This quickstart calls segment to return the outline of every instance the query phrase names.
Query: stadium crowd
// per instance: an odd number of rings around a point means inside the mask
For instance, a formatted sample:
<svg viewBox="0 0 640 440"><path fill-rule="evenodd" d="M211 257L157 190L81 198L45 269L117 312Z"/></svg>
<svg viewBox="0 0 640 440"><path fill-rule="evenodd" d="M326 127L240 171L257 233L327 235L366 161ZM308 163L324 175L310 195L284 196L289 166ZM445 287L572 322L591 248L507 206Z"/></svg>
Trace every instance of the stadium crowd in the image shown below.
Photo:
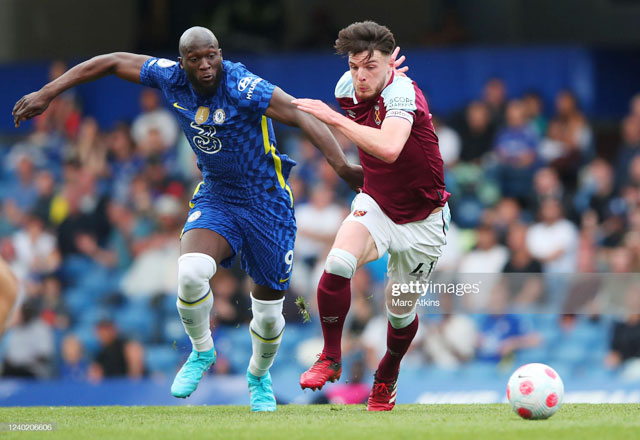
<svg viewBox="0 0 640 440"><path fill-rule="evenodd" d="M0 253L21 280L20 300L0 349L2 376L100 381L105 377L127 376L133 378L158 374L173 375L191 347L175 309L180 232L186 216L189 199L200 178L194 156L173 117L154 90L144 88L140 95L140 115L107 131L83 112L79 97L72 90L57 98L43 115L36 118L29 136L0 150ZM601 158L592 125L572 93L562 89L550 107L534 92L511 97L503 81L493 77L475 99L453 115L434 115L451 198L452 222L445 251L435 275L497 273L575 274L640 272L640 94L631 99L629 113L621 122L618 149ZM640 285L603 285L577 306L571 303L571 287L551 289L539 276L508 287L502 299L497 297L465 314L446 309L423 316L420 332L406 363L412 367L509 369L515 361L555 360L561 374L618 374L632 378L640 378ZM298 162L289 181L294 194L298 230L293 279L284 310L288 323L276 368L287 356L298 359L300 373L321 348L314 297L323 262L354 194L301 133L277 126L280 149ZM345 364L353 366L353 380L374 368L385 349L384 287L386 267L384 258L359 270L352 280L352 310L346 323ZM250 282L237 265L230 270L220 269L213 281L215 300L212 324L219 357L214 374L243 372L249 357ZM293 300L301 296L310 304L312 323L304 323ZM612 316L607 292L621 288L616 310L636 312ZM357 161L357 148L335 132L350 160ZM63 62L51 65L51 79L65 71ZM535 313L543 303L552 307L544 313Z"/></svg>

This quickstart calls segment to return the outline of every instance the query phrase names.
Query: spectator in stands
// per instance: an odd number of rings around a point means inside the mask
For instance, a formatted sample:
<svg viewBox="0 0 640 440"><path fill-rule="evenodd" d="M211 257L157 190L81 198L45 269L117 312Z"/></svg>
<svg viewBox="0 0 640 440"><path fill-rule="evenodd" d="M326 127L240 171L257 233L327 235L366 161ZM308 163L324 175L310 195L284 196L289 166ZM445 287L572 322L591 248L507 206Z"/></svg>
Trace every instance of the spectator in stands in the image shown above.
<svg viewBox="0 0 640 440"><path fill-rule="evenodd" d="M605 254L604 260L604 264L601 268L603 273L598 275L598 283L594 283L597 289L597 296L592 307L596 313L611 315L624 315L630 311L627 304L628 300L627 296L631 294L633 285L640 283L640 276L634 272L632 264L633 254L629 248L623 246L611 249ZM583 297L584 293L580 292Z"/></svg>
<svg viewBox="0 0 640 440"><path fill-rule="evenodd" d="M483 223L492 225L496 231L499 241L504 243L510 227L521 222L522 220L522 216L520 204L515 198L505 198L507 197L501 199L494 208L484 210Z"/></svg>
<svg viewBox="0 0 640 440"><path fill-rule="evenodd" d="M96 335L100 344L100 348L94 360L89 366L88 375L89 380L97 382L110 377L119 377L140 378L146 374L144 362L144 349L137 341L127 340L120 335L114 323L108 319L104 319L96 324Z"/></svg>
<svg viewBox="0 0 640 440"><path fill-rule="evenodd" d="M82 117L79 107L75 90L69 90L61 94L59 98L51 102L46 112L39 116L42 121L42 125L49 131L63 135L68 139L74 139L78 132ZM51 65L49 71L49 81L53 81L66 72L68 68L65 62L60 60L55 60Z"/></svg>
<svg viewBox="0 0 640 440"><path fill-rule="evenodd" d="M343 220L348 213L344 207L334 201L334 194L326 185L319 183L312 190L309 202L301 204L296 208L296 219L298 230L296 240L296 271L293 276L298 279L295 284L304 294L315 292L315 284L311 278L310 274L319 260L323 260L327 253Z"/></svg>
<svg viewBox="0 0 640 440"><path fill-rule="evenodd" d="M491 293L490 307L489 314L483 315L479 327L480 334L476 354L476 360L495 363L506 360L520 349L530 348L539 345L541 341L540 335L529 330L524 320L520 315L512 314L505 314L508 306L508 293L506 289L494 289Z"/></svg>
<svg viewBox="0 0 640 440"><path fill-rule="evenodd" d="M554 168L560 168L562 161L575 160L579 160L579 155L569 145L565 144L565 139L563 131L563 126L559 119L552 119L548 124L548 129L546 132L546 136L542 137L539 147L539 154L542 160Z"/></svg>
<svg viewBox="0 0 640 440"><path fill-rule="evenodd" d="M577 174L580 165L585 162L591 160L594 154L592 131L586 118L579 108L577 100L574 94L566 89L558 93L556 97L556 113L554 118L559 124L562 142L565 147L562 161L556 163L555 167L559 172L563 184L569 188L575 189Z"/></svg>
<svg viewBox="0 0 640 440"><path fill-rule="evenodd" d="M526 119L527 119L539 138L543 137L547 131L547 126L548 122L543 112L544 104L541 95L536 91L529 91L523 95L522 100L525 110Z"/></svg>
<svg viewBox="0 0 640 440"><path fill-rule="evenodd" d="M165 150L175 145L178 138L179 128L174 116L166 109L162 107L159 94L156 90L148 88L144 88L140 95L140 106L142 113L135 118L131 127L131 134L134 141L138 144L142 143L154 129L158 134L161 141L162 148Z"/></svg>
<svg viewBox="0 0 640 440"><path fill-rule="evenodd" d="M46 227L51 227L51 215L52 203L55 193L55 184L56 186L55 178L52 172L48 170L42 170L37 173L36 178L37 199L32 211L33 214L43 220Z"/></svg>
<svg viewBox="0 0 640 440"><path fill-rule="evenodd" d="M179 249L180 243L175 238L180 236L183 211L180 201L175 197L168 195L161 195L154 203L154 212L157 219L156 228L151 234L135 242L132 247L134 259L121 284L123 292L128 296L149 296L177 291L178 286L176 262L179 256Z"/></svg>
<svg viewBox="0 0 640 440"><path fill-rule="evenodd" d="M84 348L81 341L74 334L69 334L62 340L62 357L59 376L62 380L77 381L79 382L87 380L89 364L85 357Z"/></svg>
<svg viewBox="0 0 640 440"><path fill-rule="evenodd" d="M49 326L55 329L64 330L68 329L71 322L71 318L62 296L62 285L60 279L55 275L51 274L44 277L39 285L39 289L37 293L40 297L41 309L40 316Z"/></svg>
<svg viewBox="0 0 640 440"><path fill-rule="evenodd" d="M503 283L502 287L506 288L509 299L510 305L525 312L527 307L536 305L541 301L543 294L543 284L542 279L539 274L543 271L539 262L533 259L527 247L526 239L528 230L526 225L519 223L510 225L507 236L507 243L509 250L509 258L502 270L503 273L508 274L503 279Z"/></svg>
<svg viewBox="0 0 640 440"><path fill-rule="evenodd" d="M599 158L593 160L589 165L583 168L580 181L580 189L576 195L575 204L582 214L588 211L593 213L598 224L598 238L604 246L609 247L617 246L622 239L625 231L624 210L619 209L619 200L615 197L613 168L604 160Z"/></svg>
<svg viewBox="0 0 640 440"><path fill-rule="evenodd" d="M429 361L435 366L446 369L454 369L468 362L474 358L476 346L476 341L478 337L476 327L472 319L465 315L456 313L443 315L439 321L431 321L427 323L427 329L424 333L424 337L422 341L423 349Z"/></svg>
<svg viewBox="0 0 640 440"><path fill-rule="evenodd" d="M498 243L496 232L492 226L487 224L482 224L476 228L476 243L474 249L465 255L459 263L459 272L464 273L500 273L508 259L508 250L502 245Z"/></svg>
<svg viewBox="0 0 640 440"><path fill-rule="evenodd" d="M14 163L12 167L16 177L13 181L5 186L2 191L6 197L5 200L13 202L22 213L26 213L32 210L36 203L38 196L35 177L36 171L32 158L27 153L21 153L16 155L12 158Z"/></svg>
<svg viewBox="0 0 640 440"><path fill-rule="evenodd" d="M300 163L292 170L292 174L296 176L309 188L317 184L319 178L318 173L319 165L322 161L322 157L319 151L311 142L311 141L301 134L295 133L292 137L291 143L297 152L297 156L294 151L294 157L297 157Z"/></svg>
<svg viewBox="0 0 640 440"><path fill-rule="evenodd" d="M497 128L503 125L505 120L505 113L507 106L507 90L506 85L502 79L494 77L486 81L483 90L483 101L488 107L490 114L490 120L492 125Z"/></svg>
<svg viewBox="0 0 640 440"><path fill-rule="evenodd" d="M491 116L488 108L486 104L480 101L473 101L467 107L465 112L463 122L453 126L459 134L461 139L461 145L460 160L465 162L474 161L480 161L485 154L491 150L495 130L491 123Z"/></svg>
<svg viewBox="0 0 640 440"><path fill-rule="evenodd" d="M107 148L105 140L101 135L99 127L96 120L90 117L85 117L82 121L75 145L74 151L83 170L89 173L97 179L103 178L107 173Z"/></svg>
<svg viewBox="0 0 640 440"><path fill-rule="evenodd" d="M432 121L433 125L438 137L438 144L445 168L450 168L456 164L460 156L461 146L461 139L457 132L452 128L443 123L440 118L433 116Z"/></svg>
<svg viewBox="0 0 640 440"><path fill-rule="evenodd" d="M556 198L548 198L542 202L539 214L540 221L532 226L528 231L526 239L528 250L534 258L541 262L544 272L565 273L574 273L576 266L576 254L578 243L578 231L575 225L564 217L561 204Z"/></svg>
<svg viewBox="0 0 640 440"><path fill-rule="evenodd" d="M20 230L13 236L12 243L15 250L16 259L13 266L18 276L22 279L41 276L55 271L60 265L60 255L57 248L55 236L45 230L43 220L36 215L30 214L25 217L24 229Z"/></svg>
<svg viewBox="0 0 640 440"><path fill-rule="evenodd" d="M629 363L634 360L640 359L640 289L637 283L633 283L626 292L626 302L627 316L622 320L615 323L609 352L605 359L605 365L610 368L616 368L621 366L625 363Z"/></svg>
<svg viewBox="0 0 640 440"><path fill-rule="evenodd" d="M214 311L216 325L225 325L235 327L239 325L248 323L251 319L251 315L248 313L251 305L248 295L243 295L241 291L241 285L230 269L219 268L218 274L212 282L212 288L216 293L216 300L214 304Z"/></svg>
<svg viewBox="0 0 640 440"><path fill-rule="evenodd" d="M640 93L637 93L630 99L629 108L630 111L629 116L640 118Z"/></svg>
<svg viewBox="0 0 640 440"><path fill-rule="evenodd" d="M2 371L3 376L46 379L52 376L54 352L54 337L51 329L39 316L39 304L37 299L33 298L25 301L17 312L17 323L6 336L7 340Z"/></svg>
<svg viewBox="0 0 640 440"><path fill-rule="evenodd" d="M77 236L84 233L92 236L100 246L103 246L110 232L111 226L108 221L107 212L108 196L100 195L97 190L95 177L81 169L77 161L70 161L65 166L65 181L61 192L53 199L54 223L59 223L57 233L58 245L63 257L73 254L81 253L77 246Z"/></svg>
<svg viewBox="0 0 640 440"><path fill-rule="evenodd" d="M535 132L528 123L522 101L513 100L508 103L506 114L506 126L497 133L494 145L494 152L497 163L497 178L503 195L518 198L523 200L529 195L533 177L537 164L537 149L539 140Z"/></svg>
<svg viewBox="0 0 640 440"><path fill-rule="evenodd" d="M559 178L557 171L549 167L545 167L537 170L534 176L533 185L533 190L526 204L527 209L533 217L540 211L540 207L543 201L547 199L552 198L560 201L567 218L576 223L580 221L574 205L574 194L567 190L563 185Z"/></svg>
<svg viewBox="0 0 640 440"><path fill-rule="evenodd" d="M135 145L130 135L129 129L126 125L120 124L109 134L107 142L108 148L108 166L110 177L112 197L116 200L122 203L126 202L130 200L129 188L134 177L142 171L144 164L142 160L137 153Z"/></svg>
<svg viewBox="0 0 640 440"><path fill-rule="evenodd" d="M616 187L620 187L627 182L629 175L629 166L633 159L640 154L640 116L628 116L621 122L621 134L622 142L618 149L615 164ZM640 97L637 101L640 102Z"/></svg>

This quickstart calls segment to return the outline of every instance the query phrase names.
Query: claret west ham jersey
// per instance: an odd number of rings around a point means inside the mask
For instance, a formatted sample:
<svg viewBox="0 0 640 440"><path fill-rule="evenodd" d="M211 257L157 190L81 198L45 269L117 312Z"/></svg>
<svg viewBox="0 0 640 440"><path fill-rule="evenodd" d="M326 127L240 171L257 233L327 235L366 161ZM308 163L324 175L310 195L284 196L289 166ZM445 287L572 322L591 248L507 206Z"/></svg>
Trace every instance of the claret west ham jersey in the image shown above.
<svg viewBox="0 0 640 440"><path fill-rule="evenodd" d="M376 99L358 103L353 85L351 74L347 71L338 82L335 91L337 101L348 117L360 124L379 129L385 118L392 117L404 118L413 124L411 133L400 155L394 163L389 164L359 149L360 160L364 171L364 182L363 191L371 196L378 204L388 217L398 224L408 223L425 219L435 208L444 206L450 195L445 189L443 163L427 103L421 91L413 81L407 77L393 75L388 83Z"/></svg>

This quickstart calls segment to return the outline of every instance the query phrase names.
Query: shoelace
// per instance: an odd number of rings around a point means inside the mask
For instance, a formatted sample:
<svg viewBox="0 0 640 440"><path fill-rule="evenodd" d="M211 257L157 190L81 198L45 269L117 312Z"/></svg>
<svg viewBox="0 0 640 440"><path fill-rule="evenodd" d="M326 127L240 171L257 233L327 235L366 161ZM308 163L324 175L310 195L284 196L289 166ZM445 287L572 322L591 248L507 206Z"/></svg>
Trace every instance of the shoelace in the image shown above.
<svg viewBox="0 0 640 440"><path fill-rule="evenodd" d="M379 394L383 396L385 395L387 396L390 394L389 391L387 384L382 382L379 382L374 385L374 396Z"/></svg>
<svg viewBox="0 0 640 440"><path fill-rule="evenodd" d="M262 381L258 381L258 387L265 393L259 393L255 396L255 400L259 402L270 402L271 400L269 395L271 392L268 388L266 382Z"/></svg>
<svg viewBox="0 0 640 440"><path fill-rule="evenodd" d="M315 372L319 372L324 371L324 369L325 361L329 365L330 365L335 362L331 359L321 354L317 354L318 359L313 365L310 370L310 371Z"/></svg>

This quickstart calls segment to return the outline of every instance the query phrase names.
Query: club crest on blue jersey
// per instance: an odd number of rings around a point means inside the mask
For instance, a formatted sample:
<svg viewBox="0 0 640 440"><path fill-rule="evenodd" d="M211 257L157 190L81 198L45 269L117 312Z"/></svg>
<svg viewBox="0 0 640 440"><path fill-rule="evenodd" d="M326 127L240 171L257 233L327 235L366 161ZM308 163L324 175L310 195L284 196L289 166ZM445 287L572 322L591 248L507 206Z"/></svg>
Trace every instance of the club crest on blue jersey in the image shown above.
<svg viewBox="0 0 640 440"><path fill-rule="evenodd" d="M219 125L224 123L226 116L226 115L223 109L220 108L216 110L215 111L213 115L213 121L214 123Z"/></svg>

